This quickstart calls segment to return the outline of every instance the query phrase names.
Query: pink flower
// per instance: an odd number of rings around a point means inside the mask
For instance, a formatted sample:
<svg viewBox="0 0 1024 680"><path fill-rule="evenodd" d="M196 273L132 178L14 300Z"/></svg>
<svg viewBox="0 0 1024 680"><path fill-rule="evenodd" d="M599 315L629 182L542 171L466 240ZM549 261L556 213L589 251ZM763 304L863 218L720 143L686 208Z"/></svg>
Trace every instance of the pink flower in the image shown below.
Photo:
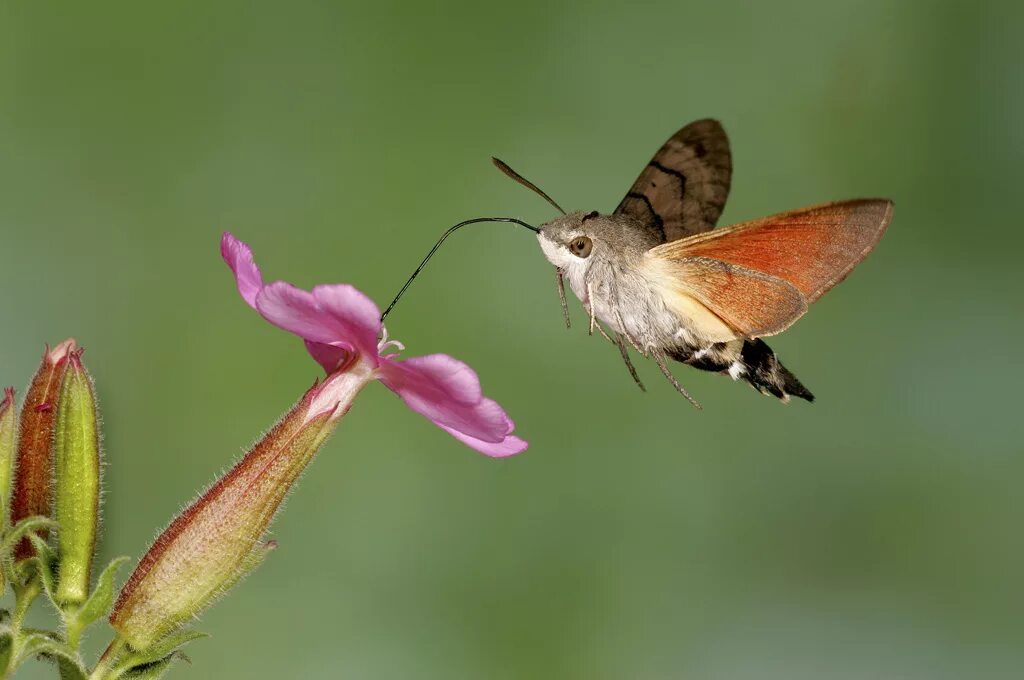
<svg viewBox="0 0 1024 680"><path fill-rule="evenodd" d="M500 457L516 454L528 448L526 442L512 435L514 425L497 402L483 396L477 374L466 364L442 353L400 360L388 349L405 350L401 343L389 339L380 321L380 311L373 301L353 286L341 284L315 286L310 292L283 282L265 284L248 246L225 231L221 244L221 255L234 273L239 292L245 301L271 323L302 338L309 353L329 375L357 368L371 371L373 376L394 392L414 411L424 416L465 444L489 456Z"/></svg>

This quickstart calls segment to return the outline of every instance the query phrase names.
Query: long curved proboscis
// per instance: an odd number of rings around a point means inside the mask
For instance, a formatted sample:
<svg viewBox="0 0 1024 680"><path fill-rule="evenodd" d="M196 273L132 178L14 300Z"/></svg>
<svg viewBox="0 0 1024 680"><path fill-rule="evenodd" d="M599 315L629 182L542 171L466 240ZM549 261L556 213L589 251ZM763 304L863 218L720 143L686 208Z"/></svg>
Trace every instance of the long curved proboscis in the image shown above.
<svg viewBox="0 0 1024 680"><path fill-rule="evenodd" d="M382 323L415 279L421 272L438 249L451 234L462 227L472 224L487 222L496 222L517 224L538 234L540 230L536 227L516 218L506 217L483 217L463 221L449 228L440 238L430 250L416 269L399 291L380 317Z"/></svg>

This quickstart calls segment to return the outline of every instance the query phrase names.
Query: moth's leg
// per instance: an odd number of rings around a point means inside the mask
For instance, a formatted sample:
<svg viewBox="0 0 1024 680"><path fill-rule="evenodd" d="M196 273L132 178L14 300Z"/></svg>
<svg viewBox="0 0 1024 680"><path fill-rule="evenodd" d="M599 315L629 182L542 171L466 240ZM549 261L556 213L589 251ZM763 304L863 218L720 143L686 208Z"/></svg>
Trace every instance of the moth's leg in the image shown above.
<svg viewBox="0 0 1024 680"><path fill-rule="evenodd" d="M680 394L684 396L693 406L702 411L702 406L690 396L686 389L681 386L666 365L663 354L659 352L653 352L653 357L664 375Z"/></svg>
<svg viewBox="0 0 1024 680"><path fill-rule="evenodd" d="M601 336L612 344L618 345L616 340L612 339L605 330L600 321L596 322L594 327L597 329Z"/></svg>
<svg viewBox="0 0 1024 680"><path fill-rule="evenodd" d="M595 325L595 327L599 332L601 336L602 336L612 344L616 344L615 340L612 339L607 333L599 321Z"/></svg>
<svg viewBox="0 0 1024 680"><path fill-rule="evenodd" d="M648 353L643 350L632 336L632 335L625 331L625 324L618 306L616 306L615 310L620 326L623 330L621 334L639 354L646 357Z"/></svg>
<svg viewBox="0 0 1024 680"><path fill-rule="evenodd" d="M629 356L624 337L622 333L616 333L615 342L620 352L621 356L633 379L637 385L642 391L646 392L645 387L639 378L636 370Z"/></svg>
<svg viewBox="0 0 1024 680"><path fill-rule="evenodd" d="M587 282L586 290L588 299L587 304L588 312L590 316L589 329L589 334L593 336L594 329L596 322L596 313L593 301L592 289L590 283Z"/></svg>
<svg viewBox="0 0 1024 680"><path fill-rule="evenodd" d="M643 356L647 357L648 353L644 350L628 331L624 320L621 313L621 300L618 294L618 288L613 277L609 282L610 294L615 300L614 310L619 327L618 333L621 333L634 349Z"/></svg>
<svg viewBox="0 0 1024 680"><path fill-rule="evenodd" d="M571 328L571 321L568 310L563 277L563 272L559 267L555 267L556 284L559 296L562 313L567 328Z"/></svg>

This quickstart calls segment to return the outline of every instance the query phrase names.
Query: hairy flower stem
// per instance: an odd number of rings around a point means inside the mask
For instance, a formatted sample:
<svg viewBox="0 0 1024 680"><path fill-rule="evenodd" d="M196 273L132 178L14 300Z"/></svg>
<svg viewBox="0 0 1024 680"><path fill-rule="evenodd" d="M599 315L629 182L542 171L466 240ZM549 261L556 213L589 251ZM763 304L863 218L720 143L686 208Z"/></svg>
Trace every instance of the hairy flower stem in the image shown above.
<svg viewBox="0 0 1024 680"><path fill-rule="evenodd" d="M11 635L11 647L6 668L4 668L1 677L5 679L13 676L18 664L18 660L21 655L24 638L22 628L25 616L32 603L42 591L42 586L38 577L32 577L23 586L13 581L12 586L15 596L15 605L11 617L10 625Z"/></svg>
<svg viewBox="0 0 1024 680"><path fill-rule="evenodd" d="M20 632L24 618L28 610L35 599L42 591L42 586L38 578L32 577L25 585L20 585L14 584L15 602L15 606L12 614L11 627L16 636Z"/></svg>
<svg viewBox="0 0 1024 680"><path fill-rule="evenodd" d="M80 646L81 636L84 628L76 615L78 607L74 605L67 605L62 609L62 613L65 626L65 636L68 646L77 652Z"/></svg>
<svg viewBox="0 0 1024 680"><path fill-rule="evenodd" d="M103 680L116 677L114 664L126 646L126 642L121 636L117 636L108 646L101 656L96 666L89 676L89 680Z"/></svg>

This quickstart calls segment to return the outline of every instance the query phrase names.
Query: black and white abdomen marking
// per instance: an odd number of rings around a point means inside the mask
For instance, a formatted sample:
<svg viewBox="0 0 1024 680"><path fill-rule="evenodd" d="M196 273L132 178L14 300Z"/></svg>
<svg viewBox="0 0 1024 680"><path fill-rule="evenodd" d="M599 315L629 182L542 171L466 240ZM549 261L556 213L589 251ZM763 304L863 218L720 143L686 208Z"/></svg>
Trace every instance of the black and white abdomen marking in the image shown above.
<svg viewBox="0 0 1024 680"><path fill-rule="evenodd" d="M785 401L794 396L810 401L814 400L813 394L797 379L795 375L783 366L772 349L762 340L758 338L750 340L738 340L726 343L717 343L701 349L696 349L680 346L668 353L672 358L699 369L719 373L727 373L735 380L742 379L764 394L771 395Z"/></svg>

